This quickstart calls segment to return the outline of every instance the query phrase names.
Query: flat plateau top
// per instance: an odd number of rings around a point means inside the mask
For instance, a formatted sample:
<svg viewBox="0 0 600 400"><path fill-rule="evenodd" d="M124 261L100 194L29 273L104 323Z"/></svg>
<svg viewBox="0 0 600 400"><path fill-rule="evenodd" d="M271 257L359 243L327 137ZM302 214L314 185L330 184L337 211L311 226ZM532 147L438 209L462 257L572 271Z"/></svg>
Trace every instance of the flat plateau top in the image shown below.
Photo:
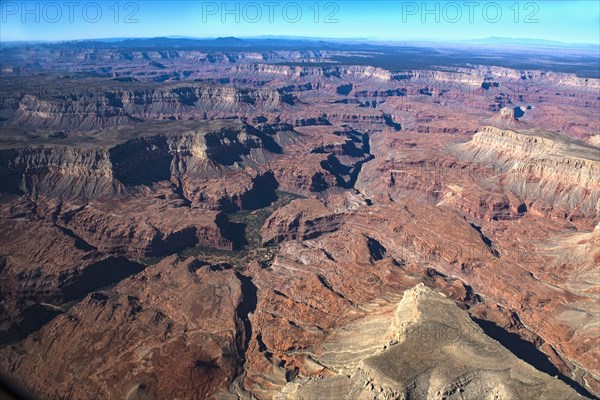
<svg viewBox="0 0 600 400"><path fill-rule="evenodd" d="M595 162L600 162L600 148L558 133L550 132L538 129L533 129L535 130L522 131L517 132L517 133L535 137L540 137L545 139L552 140L555 144L558 155L587 160Z"/></svg>
<svg viewBox="0 0 600 400"><path fill-rule="evenodd" d="M148 137L159 135L176 135L188 132L202 135L220 130L224 128L239 129L243 126L242 122L236 119L211 121L201 120L172 120L143 122L81 133L66 137L61 137L51 132L39 130L30 130L14 128L3 128L0 137L0 149L9 149L29 147L57 147L68 146L88 150L109 148L135 138Z"/></svg>
<svg viewBox="0 0 600 400"><path fill-rule="evenodd" d="M544 140L540 147L548 147L544 154L548 156L554 155L560 157L566 157L576 159L580 159L600 163L600 148L576 139L558 133L537 129L524 130L516 129L509 129L495 128L500 130L513 132L519 135L531 138L539 138Z"/></svg>

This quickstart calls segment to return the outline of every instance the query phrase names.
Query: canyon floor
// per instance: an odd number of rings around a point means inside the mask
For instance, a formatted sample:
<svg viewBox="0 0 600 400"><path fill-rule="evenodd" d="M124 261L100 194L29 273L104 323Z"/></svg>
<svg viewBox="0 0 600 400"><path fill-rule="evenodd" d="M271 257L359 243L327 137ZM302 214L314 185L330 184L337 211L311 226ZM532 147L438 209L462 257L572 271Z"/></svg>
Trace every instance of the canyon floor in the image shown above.
<svg viewBox="0 0 600 400"><path fill-rule="evenodd" d="M88 42L2 48L0 123L0 371L5 396L53 399L495 399L499 400L599 398L600 387L600 80L583 58L554 64L543 57L530 65L515 65L512 54L464 67L453 58L435 58L436 65L390 68L400 54L377 46L358 52L345 46L315 44L302 49L191 47L173 40L170 47L149 42L120 44Z"/></svg>

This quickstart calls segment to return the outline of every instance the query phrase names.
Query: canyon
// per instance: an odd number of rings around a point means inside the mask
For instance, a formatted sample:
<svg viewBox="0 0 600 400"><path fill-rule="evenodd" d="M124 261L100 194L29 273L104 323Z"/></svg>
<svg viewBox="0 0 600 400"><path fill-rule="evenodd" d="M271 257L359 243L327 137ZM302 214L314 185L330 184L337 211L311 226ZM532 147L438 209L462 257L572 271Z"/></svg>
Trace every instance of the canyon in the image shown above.
<svg viewBox="0 0 600 400"><path fill-rule="evenodd" d="M281 48L234 49L194 48L168 38L172 49L150 43L74 43L4 48L0 113L0 373L6 386L34 398L352 399L591 399L600 397L600 308L600 120L600 77L565 70L565 64L517 68L506 59L464 67L453 63L390 68L381 58L392 51L381 46L360 54L344 45L312 45L296 52Z"/></svg>

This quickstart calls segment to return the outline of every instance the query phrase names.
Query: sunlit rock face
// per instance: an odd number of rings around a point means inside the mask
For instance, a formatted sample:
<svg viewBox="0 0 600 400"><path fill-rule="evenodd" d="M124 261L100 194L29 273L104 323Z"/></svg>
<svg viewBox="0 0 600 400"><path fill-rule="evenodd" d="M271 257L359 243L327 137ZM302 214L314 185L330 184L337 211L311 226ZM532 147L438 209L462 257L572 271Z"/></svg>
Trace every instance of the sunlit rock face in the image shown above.
<svg viewBox="0 0 600 400"><path fill-rule="evenodd" d="M578 399L600 394L598 317L600 245L599 80L591 76L584 56L575 66L550 64L519 69L479 65L461 67L437 57L430 65L383 47L359 52L335 47L299 51L287 49L121 48L75 44L71 47L7 48L9 64L3 65L0 104L0 371L39 398L212 399ZM512 61L513 54L493 59L501 66Z"/></svg>
<svg viewBox="0 0 600 400"><path fill-rule="evenodd" d="M546 399L560 398L573 399L581 398L575 391L556 379L540 372L517 358L497 342L487 336L455 303L439 293L434 292L421 284L405 292L396 309L390 308L384 313L375 312L363 319L355 321L334 334L323 344L321 353L315 357L318 362L331 368L339 373L324 377L300 380L287 384L281 393L273 397L279 399L295 399L320 396L365 399L412 398L433 399L454 398L477 399L485 398L518 399L528 396Z"/></svg>

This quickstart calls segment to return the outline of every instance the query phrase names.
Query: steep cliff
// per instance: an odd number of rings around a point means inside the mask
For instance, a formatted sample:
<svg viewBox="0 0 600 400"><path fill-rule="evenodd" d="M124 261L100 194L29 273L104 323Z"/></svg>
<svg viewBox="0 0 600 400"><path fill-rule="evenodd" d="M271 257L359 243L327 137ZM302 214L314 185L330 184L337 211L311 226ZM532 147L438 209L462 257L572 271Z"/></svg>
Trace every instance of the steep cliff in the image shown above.
<svg viewBox="0 0 600 400"><path fill-rule="evenodd" d="M600 170L599 149L549 132L537 131L522 131L518 132L490 127L485 127L474 136L472 141L464 145L457 146L457 151L463 159L487 164L500 175L500 181L505 189L526 200L529 208L544 215L571 216L576 219L580 215L594 219L600 215Z"/></svg>
<svg viewBox="0 0 600 400"><path fill-rule="evenodd" d="M540 372L516 357L495 341L486 336L474 322L448 298L419 285L405 292L392 317L386 320L385 313L376 313L352 323L334 334L324 343L322 352L315 356L315 362L333 369L338 373L317 378L300 378L289 383L275 399L329 398L336 397L346 399L385 399L394 398L429 399L474 399L492 398L506 400L534 397L541 399L576 399L583 398L565 384L550 376Z"/></svg>
<svg viewBox="0 0 600 400"><path fill-rule="evenodd" d="M13 127L46 129L70 132L77 132L130 124L149 119L199 119L211 117L233 117L240 113L255 112L271 112L294 105L294 97L274 89L249 89L189 83L183 84L168 84L156 87L147 84L121 83L112 82L107 85L91 80L87 82L78 82L76 86L48 88L41 89L36 87L29 88L25 94L7 93L11 101L4 100L4 109L14 110L6 125Z"/></svg>
<svg viewBox="0 0 600 400"><path fill-rule="evenodd" d="M74 139L60 139L48 143L42 142L37 146L8 146L0 151L0 170L2 174L1 191L24 194L35 196L47 195L64 199L83 198L81 199L122 197L161 181L195 179L211 179L233 173L245 159L252 164L254 158L264 159L271 151L277 150L272 138L249 126L235 121L223 124L192 124L188 127L171 124L156 126L151 124L136 128L124 128L120 130L78 136Z"/></svg>

